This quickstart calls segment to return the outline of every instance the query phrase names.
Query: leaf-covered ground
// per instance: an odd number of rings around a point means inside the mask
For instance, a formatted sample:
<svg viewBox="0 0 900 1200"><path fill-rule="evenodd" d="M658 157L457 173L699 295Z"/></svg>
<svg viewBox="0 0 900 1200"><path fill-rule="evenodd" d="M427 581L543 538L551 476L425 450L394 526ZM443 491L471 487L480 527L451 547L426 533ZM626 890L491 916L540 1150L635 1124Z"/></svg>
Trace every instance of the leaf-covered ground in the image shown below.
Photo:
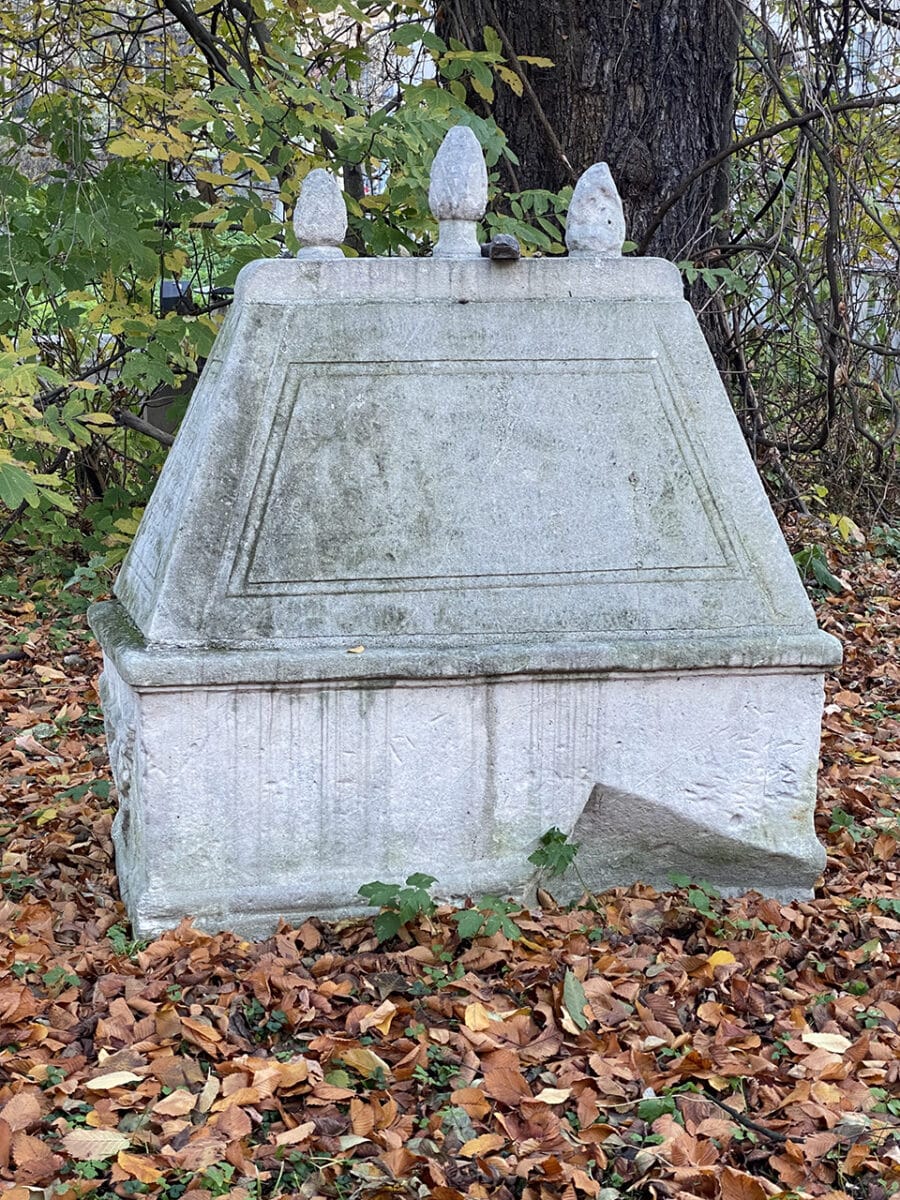
<svg viewBox="0 0 900 1200"><path fill-rule="evenodd" d="M597 896L594 908L516 914L520 937L461 937L459 924L443 909L379 947L370 920L330 928L314 920L258 943L200 933L186 923L149 945L131 944L114 877L109 832L114 809L95 690L100 663L81 616L33 594L25 568L6 551L7 586L0 632L0 768L3 780L0 1014L0 1192L15 1200L38 1196L271 1197L524 1197L529 1200L630 1196L752 1200L781 1195L883 1199L900 1189L900 737L900 571L895 560L830 547L831 567L848 589L820 600L820 622L845 644L845 665L828 683L817 829L829 852L826 875L813 901L784 905L753 895L724 902L697 887L662 895L642 886Z"/></svg>

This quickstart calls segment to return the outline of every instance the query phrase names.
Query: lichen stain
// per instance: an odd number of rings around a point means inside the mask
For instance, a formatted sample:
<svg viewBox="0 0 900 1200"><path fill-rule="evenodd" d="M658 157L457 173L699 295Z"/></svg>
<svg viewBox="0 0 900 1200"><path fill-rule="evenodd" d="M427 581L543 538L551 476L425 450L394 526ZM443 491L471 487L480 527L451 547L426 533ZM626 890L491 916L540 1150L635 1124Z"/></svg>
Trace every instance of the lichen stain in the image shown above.
<svg viewBox="0 0 900 1200"><path fill-rule="evenodd" d="M391 604L386 604L373 608L372 617L377 633L396 634L403 632L407 627L409 620L409 613L405 608Z"/></svg>

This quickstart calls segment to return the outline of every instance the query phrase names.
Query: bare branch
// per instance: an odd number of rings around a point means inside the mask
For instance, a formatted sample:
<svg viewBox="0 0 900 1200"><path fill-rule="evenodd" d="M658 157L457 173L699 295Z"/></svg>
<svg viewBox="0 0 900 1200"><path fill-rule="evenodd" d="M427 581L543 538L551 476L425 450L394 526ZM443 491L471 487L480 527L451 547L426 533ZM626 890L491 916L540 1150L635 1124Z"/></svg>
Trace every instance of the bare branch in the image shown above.
<svg viewBox="0 0 900 1200"><path fill-rule="evenodd" d="M645 254L652 237L669 211L689 190L698 179L734 154L788 130L806 126L813 122L845 112L869 109L900 104L900 95L882 94L839 102L831 106L811 109L733 141L725 149L708 159L690 172L659 208L638 249L638 254Z"/></svg>
<svg viewBox="0 0 900 1200"><path fill-rule="evenodd" d="M174 436L145 421L127 410L121 409L115 409L112 414L117 425L133 430L151 438L168 447L174 444Z"/></svg>

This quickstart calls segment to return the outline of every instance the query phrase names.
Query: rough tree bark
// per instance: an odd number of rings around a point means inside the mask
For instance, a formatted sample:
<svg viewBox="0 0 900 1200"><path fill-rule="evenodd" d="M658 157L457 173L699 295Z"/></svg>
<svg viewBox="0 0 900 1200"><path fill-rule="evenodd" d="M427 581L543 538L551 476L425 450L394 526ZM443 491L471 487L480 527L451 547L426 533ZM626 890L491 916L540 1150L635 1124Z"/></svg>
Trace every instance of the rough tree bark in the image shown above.
<svg viewBox="0 0 900 1200"><path fill-rule="evenodd" d="M530 84L521 98L501 84L492 111L521 163L516 172L521 186L560 189L596 160L608 161L624 202L630 238L640 244L660 204L689 172L724 148L731 135L738 28L731 0L449 0L441 6L438 31L480 48L485 24L496 28L508 51L551 58L555 65L551 70L520 65ZM676 260L694 256L712 241L711 219L727 200L726 165L704 175L667 214L645 250Z"/></svg>

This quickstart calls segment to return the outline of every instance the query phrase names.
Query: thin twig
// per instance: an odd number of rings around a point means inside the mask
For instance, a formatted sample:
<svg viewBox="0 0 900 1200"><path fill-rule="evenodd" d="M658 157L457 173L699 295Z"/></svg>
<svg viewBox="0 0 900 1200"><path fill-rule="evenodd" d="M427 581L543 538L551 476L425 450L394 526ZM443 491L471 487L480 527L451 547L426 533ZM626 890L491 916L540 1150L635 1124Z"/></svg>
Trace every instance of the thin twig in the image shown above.
<svg viewBox="0 0 900 1200"><path fill-rule="evenodd" d="M704 1092L714 1103L745 1128L778 1143L786 1143L789 1137L771 1129L753 1120L718 1098L712 1090L704 1084L703 1088Z"/></svg>
<svg viewBox="0 0 900 1200"><path fill-rule="evenodd" d="M174 444L174 436L154 426L126 410L120 409L115 409L112 414L117 425L133 430L154 439L163 445L169 447Z"/></svg>
<svg viewBox="0 0 900 1200"><path fill-rule="evenodd" d="M578 174L572 165L526 73L504 28L500 22L493 4L492 0L484 0L485 6L500 38L509 63L520 79L550 144L566 169L572 183L577 182Z"/></svg>
<svg viewBox="0 0 900 1200"><path fill-rule="evenodd" d="M727 159L731 155L787 130L804 126L814 121L848 111L870 109L885 105L900 104L900 96L871 96L842 102L827 108L819 108L801 113L796 116L777 123L753 134L734 140L725 149L708 159L690 172L659 208L638 249L638 254L645 254L650 241L668 212L686 193L698 179Z"/></svg>

